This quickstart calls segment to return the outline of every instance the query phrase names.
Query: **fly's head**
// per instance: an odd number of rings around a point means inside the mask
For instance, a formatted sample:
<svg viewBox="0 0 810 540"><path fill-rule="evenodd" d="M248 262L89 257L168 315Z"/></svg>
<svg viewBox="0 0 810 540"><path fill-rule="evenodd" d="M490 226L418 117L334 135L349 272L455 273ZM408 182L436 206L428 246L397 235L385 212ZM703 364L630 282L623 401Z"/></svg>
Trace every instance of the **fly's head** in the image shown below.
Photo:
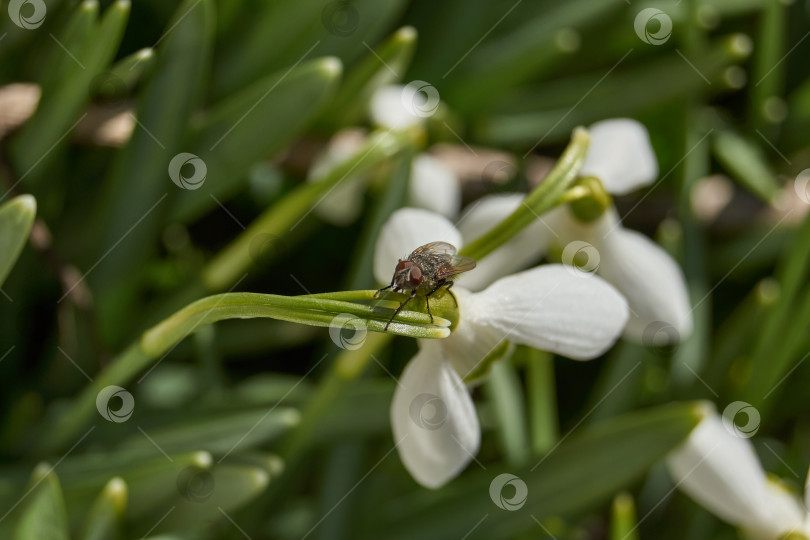
<svg viewBox="0 0 810 540"><path fill-rule="evenodd" d="M410 261L404 261L400 260L396 267L393 279L394 290L414 290L423 282L423 276L421 270L417 265Z"/></svg>

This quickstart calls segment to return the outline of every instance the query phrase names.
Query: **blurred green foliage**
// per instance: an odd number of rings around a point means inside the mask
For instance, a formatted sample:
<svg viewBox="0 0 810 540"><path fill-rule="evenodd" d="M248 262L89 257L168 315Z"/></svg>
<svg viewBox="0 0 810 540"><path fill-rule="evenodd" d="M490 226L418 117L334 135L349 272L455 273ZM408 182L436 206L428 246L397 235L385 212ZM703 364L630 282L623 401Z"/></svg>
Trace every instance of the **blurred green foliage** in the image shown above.
<svg viewBox="0 0 810 540"><path fill-rule="evenodd" d="M807 4L772 0L572 1L492 2L400 0L209 0L161 1L33 0L3 4L0 14L0 84L31 82L42 90L34 116L0 139L0 404L0 538L187 538L538 537L685 538L732 538L734 533L681 495L664 499L673 486L655 467L698 421L692 399L747 400L764 414L759 439L778 450L761 454L769 470L799 484L810 460L806 360L810 344L810 227L807 186L795 197L793 178L810 164L810 84ZM265 319L228 321L182 332L147 355L148 327L205 294L236 290L290 295L375 286L370 271L374 237L389 214L404 203L410 157L421 147L439 142L500 148L523 159L533 154L557 155L575 127L615 116L631 116L647 124L660 160L661 181L647 191L616 200L620 210L640 208L627 218L632 226L654 235L683 262L695 306L696 333L674 351L623 342L592 364L555 363L546 353L519 350L482 391L483 448L468 472L437 493L416 487L393 454L387 412L398 371L414 350L412 340L370 334L364 350L336 352L325 331ZM428 141L379 133L360 154L316 184L302 179L316 149L341 128L368 125L368 99L383 84L424 80L438 89L444 108L428 125ZM327 226L309 209L350 171L371 174L362 219L346 227ZM492 505L487 486L502 471L525 479L530 493L525 511L507 512ZM694 210L703 177L722 173L734 181L730 203L710 220ZM183 151L201 157L207 169L205 189L179 189L166 173L171 159ZM633 27L637 14L647 6L661 10L674 24L671 36L658 44ZM114 116L135 124L122 143L81 137L81 126L98 127ZM44 21L24 24L40 4L48 6ZM95 395L109 385L121 386L100 406ZM118 417L133 394L135 410Z"/></svg>

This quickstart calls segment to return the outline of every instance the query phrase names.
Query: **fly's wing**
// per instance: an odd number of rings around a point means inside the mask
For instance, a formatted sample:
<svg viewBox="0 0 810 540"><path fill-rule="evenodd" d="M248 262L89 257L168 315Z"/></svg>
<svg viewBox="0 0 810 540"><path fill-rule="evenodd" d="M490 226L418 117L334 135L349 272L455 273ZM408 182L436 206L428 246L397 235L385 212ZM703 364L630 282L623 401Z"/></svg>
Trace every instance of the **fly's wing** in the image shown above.
<svg viewBox="0 0 810 540"><path fill-rule="evenodd" d="M436 242L432 242L419 247L414 250L409 257L410 258L414 256L420 257L421 256L445 256L450 257L455 256L457 249L451 244L446 242L438 241Z"/></svg>
<svg viewBox="0 0 810 540"><path fill-rule="evenodd" d="M445 279L473 269L476 267L476 263L474 259L465 256L457 255L451 255L448 262L447 262L440 267L437 273L437 279Z"/></svg>

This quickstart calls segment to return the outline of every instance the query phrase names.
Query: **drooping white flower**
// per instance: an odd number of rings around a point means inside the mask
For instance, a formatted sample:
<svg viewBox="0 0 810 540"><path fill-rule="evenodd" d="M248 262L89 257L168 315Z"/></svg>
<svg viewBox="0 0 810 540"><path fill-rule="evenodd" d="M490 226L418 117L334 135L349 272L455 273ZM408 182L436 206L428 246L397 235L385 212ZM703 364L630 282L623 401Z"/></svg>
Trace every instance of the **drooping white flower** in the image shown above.
<svg viewBox="0 0 810 540"><path fill-rule="evenodd" d="M556 213L547 219L556 232L563 247L571 246L571 254L581 251L587 252L592 248L571 242L585 241L596 250L588 255L598 260L589 260L598 274L611 283L627 298L631 314L624 336L631 339L659 344L676 342L690 335L693 325L692 311L683 272L670 255L648 237L623 227L615 209L611 207L601 216L591 223L581 223L568 211ZM593 124L589 129L591 141L580 176L597 176L610 194L623 194L652 183L658 175L657 161L646 128L637 121L629 119L612 119Z"/></svg>
<svg viewBox="0 0 810 540"><path fill-rule="evenodd" d="M810 514L798 497L788 491L779 483L767 477L757 457L750 440L727 428L718 414L712 410L696 427L685 442L668 457L667 465L677 486L699 504L723 520L743 530L752 538L764 540L776 540L790 533L802 534L810 539Z"/></svg>
<svg viewBox="0 0 810 540"><path fill-rule="evenodd" d="M615 195L623 195L650 184L658 175L658 164L646 128L640 123L632 119L624 118L618 118L600 121L589 126L590 142L585 160L579 174L583 176L597 176L608 192Z"/></svg>
<svg viewBox="0 0 810 540"><path fill-rule="evenodd" d="M580 360L593 358L601 354L615 342L626 322L628 315L625 300L612 286L599 278L582 280L561 265L545 265L500 278L481 292L471 292L460 286L453 288L459 305L460 321L447 339L419 341L420 351L408 365L395 392L391 413L392 427L402 461L416 481L427 487L435 488L444 484L466 466L478 450L480 430L467 389L461 381L478 377L485 364L504 351L509 342L524 344ZM445 218L421 209L405 208L395 212L383 227L375 248L374 273L380 283L388 283L398 260L405 257L415 248L432 241L446 241L460 248L464 240L461 233Z"/></svg>
<svg viewBox="0 0 810 540"><path fill-rule="evenodd" d="M630 310L630 318L624 336L637 341L648 341L657 345L674 343L686 337L691 333L693 325L692 310L683 272L673 258L661 247L645 235L623 227L614 208L610 208L593 222L586 224L577 221L568 210L557 214L556 230L563 246L572 246L568 253L563 249L564 263L572 264L577 251L582 251L589 256L588 265L600 276L616 287L627 299ZM575 244L582 241L588 244Z"/></svg>

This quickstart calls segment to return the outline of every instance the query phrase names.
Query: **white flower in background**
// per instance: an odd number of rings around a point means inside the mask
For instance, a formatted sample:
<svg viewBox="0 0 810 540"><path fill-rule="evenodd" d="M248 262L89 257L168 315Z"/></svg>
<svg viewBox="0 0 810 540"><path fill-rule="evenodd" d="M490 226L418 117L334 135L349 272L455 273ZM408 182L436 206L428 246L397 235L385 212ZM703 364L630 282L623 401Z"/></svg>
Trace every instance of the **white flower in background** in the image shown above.
<svg viewBox="0 0 810 540"><path fill-rule="evenodd" d="M671 474L678 487L699 504L723 520L745 531L749 537L760 540L777 540L791 533L803 535L810 539L810 516L803 502L778 482L767 477L749 439L736 434L724 424L720 416L712 410L692 432L686 442L668 457L667 464ZM808 487L805 486L805 501L809 499Z"/></svg>
<svg viewBox="0 0 810 540"><path fill-rule="evenodd" d="M453 219L458 215L461 204L461 192L460 181L452 170L439 159L423 152L414 158L411 165L407 202L409 206L427 209ZM363 200L367 178L345 178L333 188L314 211L327 222L341 226L353 223L362 211ZM414 114L414 109L405 107L401 95L407 87L397 86L387 86L378 90L371 99L370 114L373 123L381 127L393 130L400 130L422 125L426 117ZM365 132L359 129L343 129L332 138L323 152L315 158L308 174L308 181L318 180L332 168L346 161L362 148L368 138Z"/></svg>
<svg viewBox="0 0 810 540"><path fill-rule="evenodd" d="M679 341L691 333L693 324L692 315L685 279L679 266L668 253L646 236L623 227L616 211L611 207L601 216L591 223L583 223L574 218L569 210L551 213L546 219L558 235L558 239L563 247L575 241L585 241L592 245L598 253L598 266L596 273L615 286L627 299L631 314L624 336L635 340L654 339L657 345ZM596 176L610 194L624 194L653 182L658 174L657 163L646 128L632 119L612 119L593 124L589 129L591 141L580 176ZM655 336L645 336L645 331L651 331Z"/></svg>
<svg viewBox="0 0 810 540"><path fill-rule="evenodd" d="M480 292L473 293L460 286L453 288L459 304L460 321L449 338L438 340L420 340L418 353L405 368L394 396L391 409L391 423L402 461L415 480L426 487L438 488L455 476L473 459L480 442L480 426L464 380L468 379L496 356L503 355L508 342L524 344L580 360L590 359L600 355L614 343L624 327L628 316L625 300L611 285L598 278L582 280L560 265L545 265L499 279ZM406 208L395 212L383 227L376 244L374 266L375 277L382 283L388 283L399 258L404 258L415 248L432 241L446 241L459 248L463 243L463 235L445 218L425 210Z"/></svg>

